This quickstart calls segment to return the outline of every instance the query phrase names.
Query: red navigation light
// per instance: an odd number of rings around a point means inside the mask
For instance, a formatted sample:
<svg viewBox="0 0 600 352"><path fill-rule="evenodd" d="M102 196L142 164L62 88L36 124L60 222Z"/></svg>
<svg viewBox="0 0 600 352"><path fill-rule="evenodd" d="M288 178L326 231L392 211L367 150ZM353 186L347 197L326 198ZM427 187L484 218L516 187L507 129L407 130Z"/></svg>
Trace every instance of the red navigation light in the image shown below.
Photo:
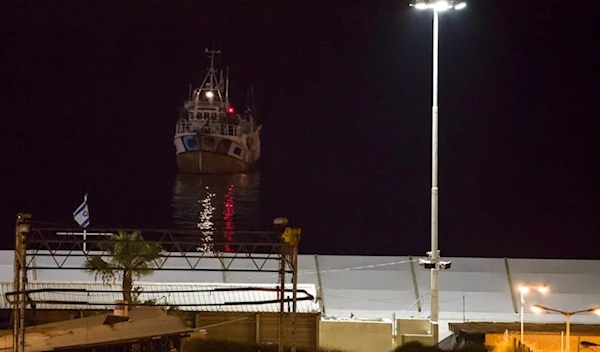
<svg viewBox="0 0 600 352"><path fill-rule="evenodd" d="M228 107L227 109L227 113L230 114L234 114L235 111L233 107Z"/></svg>

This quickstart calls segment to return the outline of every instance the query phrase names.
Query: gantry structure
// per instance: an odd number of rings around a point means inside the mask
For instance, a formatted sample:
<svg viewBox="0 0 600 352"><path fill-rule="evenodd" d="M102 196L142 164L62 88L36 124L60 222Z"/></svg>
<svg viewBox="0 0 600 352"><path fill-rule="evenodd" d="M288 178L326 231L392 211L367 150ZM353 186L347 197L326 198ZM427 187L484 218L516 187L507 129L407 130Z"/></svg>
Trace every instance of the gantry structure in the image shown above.
<svg viewBox="0 0 600 352"><path fill-rule="evenodd" d="M15 229L14 283L14 291L6 294L13 307L13 352L24 352L26 347L25 334L25 322L26 310L37 303L81 304L82 302L59 301L61 302L35 301L29 297L28 282L28 272L32 271L36 273L42 270L82 270L81 264L75 265L68 259L78 257L86 260L94 256L106 257L110 255L111 237L120 231L132 232L138 231L142 232L144 242L157 244L161 249L159 257L154 261L153 270L160 271L199 271L276 273L279 279L277 288L278 296L277 301L259 301L252 304L266 304L279 303L279 332L278 339L279 351L283 352L285 343L284 315L291 312L291 350L296 351L296 313L298 300L315 299L305 291L304 297L298 298L297 280L298 272L298 247L301 232L300 228L291 228L286 218L275 218L273 229L268 231L236 231L233 241L216 240L210 243L210 250L206 250L199 230L145 229L86 229L87 236L77 236L82 234L82 228L67 228L47 223L35 223L29 213L18 213ZM219 260L219 267L204 265L209 260ZM292 289L286 289L286 275L291 275ZM287 312L285 308L288 302L292 302L291 311ZM224 238L216 230L212 238ZM285 295L291 291L292 299ZM106 305L118 304L108 301ZM36 292L45 291L37 288Z"/></svg>

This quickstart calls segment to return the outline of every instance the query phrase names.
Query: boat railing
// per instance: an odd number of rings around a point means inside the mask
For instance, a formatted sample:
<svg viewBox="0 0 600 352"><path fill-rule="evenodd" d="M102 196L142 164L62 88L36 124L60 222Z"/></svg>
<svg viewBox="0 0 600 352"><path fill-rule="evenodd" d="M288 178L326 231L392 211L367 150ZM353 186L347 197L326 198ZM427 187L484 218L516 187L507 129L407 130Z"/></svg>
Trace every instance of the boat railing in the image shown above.
<svg viewBox="0 0 600 352"><path fill-rule="evenodd" d="M230 124L214 123L210 123L210 129L206 130L206 132L216 135L235 136L241 136L241 129L239 125ZM196 133L208 127L208 126L201 124L193 122L183 121L179 121L176 126L176 133Z"/></svg>
<svg viewBox="0 0 600 352"><path fill-rule="evenodd" d="M240 136L240 127L237 125L227 124L214 123L210 124L210 131L212 134L216 134L228 136Z"/></svg>
<svg viewBox="0 0 600 352"><path fill-rule="evenodd" d="M194 124L190 122L183 121L179 121L176 125L176 132L177 134L182 133L197 132L197 128L194 128Z"/></svg>

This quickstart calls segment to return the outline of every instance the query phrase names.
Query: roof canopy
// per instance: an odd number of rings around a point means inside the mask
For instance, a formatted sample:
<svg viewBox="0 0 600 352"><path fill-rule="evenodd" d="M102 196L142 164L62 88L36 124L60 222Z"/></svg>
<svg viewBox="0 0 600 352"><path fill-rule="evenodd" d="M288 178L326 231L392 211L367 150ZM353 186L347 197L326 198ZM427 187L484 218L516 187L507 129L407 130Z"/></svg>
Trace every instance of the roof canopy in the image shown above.
<svg viewBox="0 0 600 352"><path fill-rule="evenodd" d="M194 330L189 328L181 318L164 313L162 309L154 307L143 307L130 311L127 322L119 322L112 324L105 323L109 315L101 315L47 324L26 328L27 351L48 351L62 349L91 346L115 344L125 341L133 341L141 339L165 336L182 335L190 333ZM0 339L0 345L7 349L12 347L12 331L7 331Z"/></svg>

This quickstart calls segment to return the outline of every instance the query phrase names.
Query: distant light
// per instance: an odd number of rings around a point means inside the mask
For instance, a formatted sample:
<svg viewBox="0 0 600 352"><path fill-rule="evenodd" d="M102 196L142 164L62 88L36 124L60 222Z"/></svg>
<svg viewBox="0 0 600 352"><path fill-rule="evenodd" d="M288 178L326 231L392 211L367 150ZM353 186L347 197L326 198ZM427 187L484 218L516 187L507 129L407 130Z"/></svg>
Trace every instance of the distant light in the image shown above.
<svg viewBox="0 0 600 352"><path fill-rule="evenodd" d="M214 97L214 93L211 91L207 91L205 94L206 97L208 98L212 98Z"/></svg>
<svg viewBox="0 0 600 352"><path fill-rule="evenodd" d="M593 313L599 315L600 315L600 308L597 308L593 310Z"/></svg>
<svg viewBox="0 0 600 352"><path fill-rule="evenodd" d="M288 218L282 217L278 217L273 220L273 224L276 225L286 226L290 223L289 222Z"/></svg>
<svg viewBox="0 0 600 352"><path fill-rule="evenodd" d="M536 305L535 305L531 307L531 310L536 313L540 313L544 311L545 310L540 307Z"/></svg>
<svg viewBox="0 0 600 352"><path fill-rule="evenodd" d="M433 6L434 9L438 11L445 11L449 9L450 7L450 5L448 1L440 0L442 1L437 1Z"/></svg>
<svg viewBox="0 0 600 352"><path fill-rule="evenodd" d="M414 7L419 10L424 10L428 8L427 4L423 2L419 2L415 4Z"/></svg>
<svg viewBox="0 0 600 352"><path fill-rule="evenodd" d="M233 107L229 107L228 106L227 111L229 114L234 114L235 111Z"/></svg>
<svg viewBox="0 0 600 352"><path fill-rule="evenodd" d="M548 286L541 286L536 289L541 293L547 293L549 290Z"/></svg>
<svg viewBox="0 0 600 352"><path fill-rule="evenodd" d="M462 9L466 8L467 4L466 2L461 2L457 4L454 7L454 9L458 10L462 10Z"/></svg>
<svg viewBox="0 0 600 352"><path fill-rule="evenodd" d="M525 286L520 286L519 289L520 292L524 294L528 292L529 291L529 287Z"/></svg>

